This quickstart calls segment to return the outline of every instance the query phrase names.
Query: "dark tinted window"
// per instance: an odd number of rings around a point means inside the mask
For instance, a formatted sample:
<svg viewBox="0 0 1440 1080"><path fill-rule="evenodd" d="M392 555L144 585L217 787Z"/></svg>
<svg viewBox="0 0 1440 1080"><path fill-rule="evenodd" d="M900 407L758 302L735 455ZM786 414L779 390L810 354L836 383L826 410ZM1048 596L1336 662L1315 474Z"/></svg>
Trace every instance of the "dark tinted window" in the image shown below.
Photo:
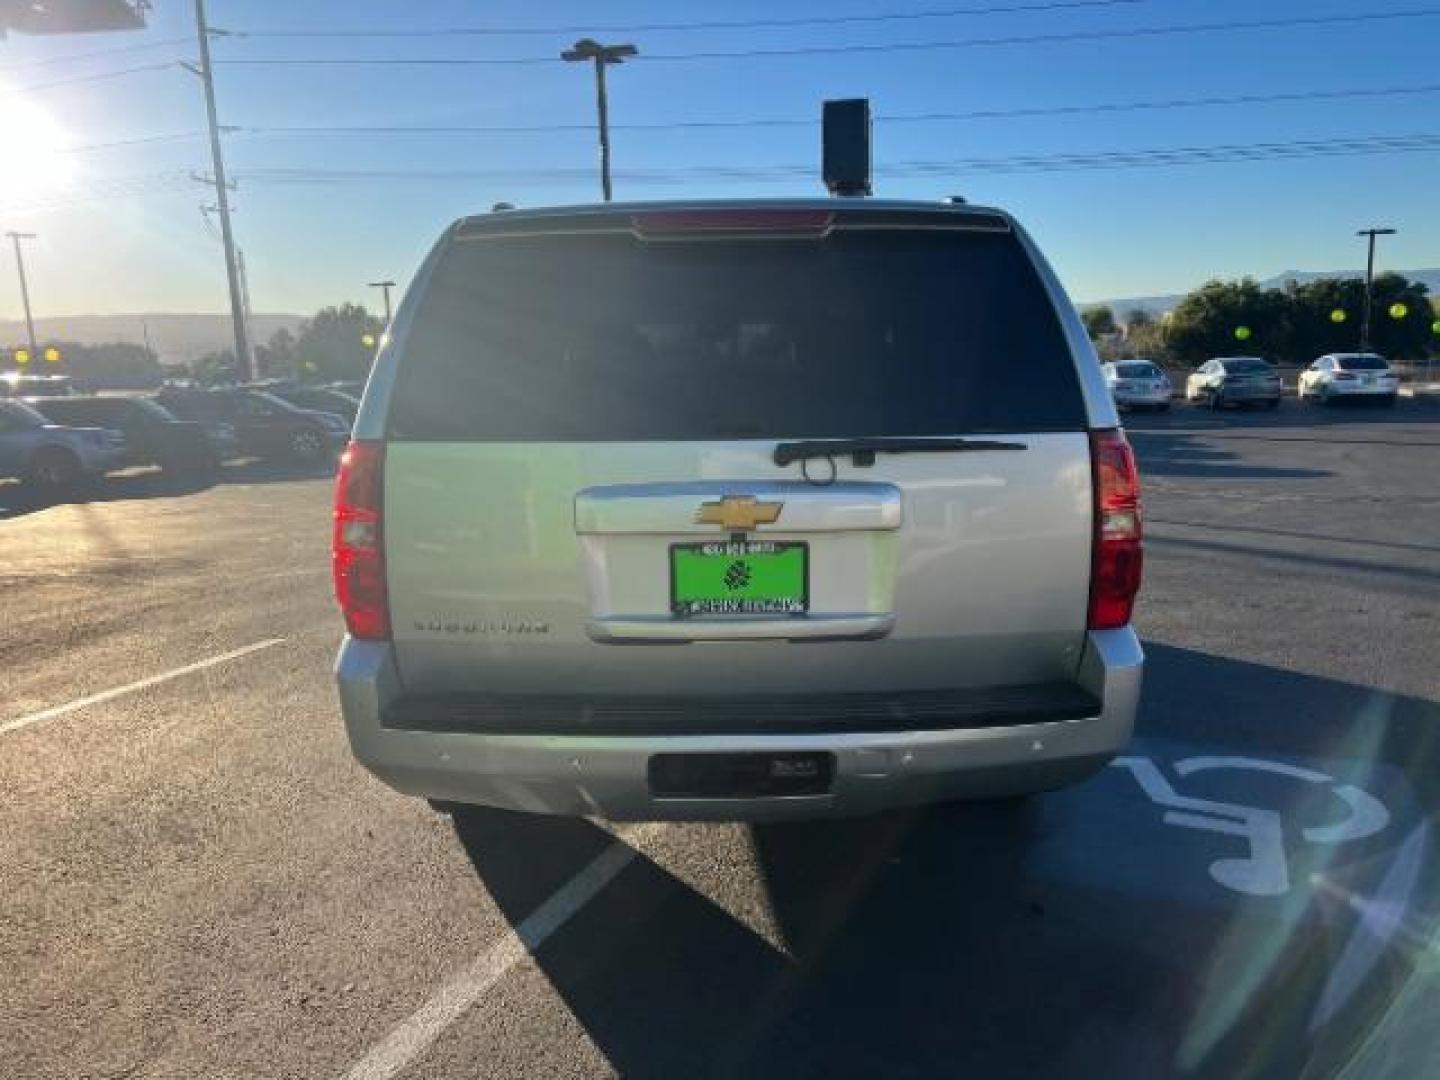
<svg viewBox="0 0 1440 1080"><path fill-rule="evenodd" d="M245 391L235 393L233 398L236 408L244 414L262 416L280 413L289 414L300 411L296 406L270 393L261 391Z"/></svg>
<svg viewBox="0 0 1440 1080"><path fill-rule="evenodd" d="M214 421L226 416L231 412L216 394L182 392L174 395L167 394L159 397L159 403L173 415L184 419L202 421Z"/></svg>
<svg viewBox="0 0 1440 1080"><path fill-rule="evenodd" d="M1353 356L1345 356L1338 358L1339 367L1345 371L1381 371L1388 370L1388 364L1382 357L1370 355L1357 355Z"/></svg>
<svg viewBox="0 0 1440 1080"><path fill-rule="evenodd" d="M1153 364L1131 362L1129 363L1120 363L1116 365L1117 374L1122 378L1133 379L1142 379L1158 377L1160 373Z"/></svg>
<svg viewBox="0 0 1440 1080"><path fill-rule="evenodd" d="M1226 373L1244 375L1267 375L1274 374L1274 369L1265 361L1261 359L1241 358L1237 359L1227 359L1222 362Z"/></svg>
<svg viewBox="0 0 1440 1080"><path fill-rule="evenodd" d="M1086 422L1077 376L1055 314L1028 258L1011 234L908 231L835 232L826 240L643 242L622 234L455 242L435 271L402 358L390 416L391 435L409 439L608 440L815 437L1080 430Z"/></svg>
<svg viewBox="0 0 1440 1080"><path fill-rule="evenodd" d="M44 425L52 422L32 408L22 403L13 401L0 401L0 417L4 418L6 430L17 430Z"/></svg>

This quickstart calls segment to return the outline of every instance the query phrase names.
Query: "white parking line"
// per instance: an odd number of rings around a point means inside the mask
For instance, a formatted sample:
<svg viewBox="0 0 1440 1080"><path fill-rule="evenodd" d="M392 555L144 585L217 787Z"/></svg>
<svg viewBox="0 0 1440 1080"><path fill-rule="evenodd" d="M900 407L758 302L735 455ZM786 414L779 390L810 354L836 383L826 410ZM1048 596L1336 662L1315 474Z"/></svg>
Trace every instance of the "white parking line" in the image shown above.
<svg viewBox="0 0 1440 1080"><path fill-rule="evenodd" d="M345 1080L389 1080L420 1056L449 1027L496 985L510 969L525 959L598 894L637 856L640 848L664 827L653 822L627 831L465 969L439 988L424 1004L377 1044L346 1075Z"/></svg>
<svg viewBox="0 0 1440 1080"><path fill-rule="evenodd" d="M0 735L5 734L137 691L201 670L234 660L284 642L285 638L268 639L125 685L95 694L16 719L0 723Z"/></svg>

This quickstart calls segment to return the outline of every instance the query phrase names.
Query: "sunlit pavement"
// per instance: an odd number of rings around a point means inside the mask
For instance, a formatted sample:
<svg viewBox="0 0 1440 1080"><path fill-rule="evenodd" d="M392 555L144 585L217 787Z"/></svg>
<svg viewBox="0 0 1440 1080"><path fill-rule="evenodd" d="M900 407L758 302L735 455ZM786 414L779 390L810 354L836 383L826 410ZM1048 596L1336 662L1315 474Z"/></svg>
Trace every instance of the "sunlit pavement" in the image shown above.
<svg viewBox="0 0 1440 1080"><path fill-rule="evenodd" d="M202 490L163 490L141 475L64 505L31 504L0 484L0 888L0 1075L46 1076L964 1075L990 1077L1422 1077L1440 1057L1435 1024L1440 871L1431 823L1440 800L1440 413L1429 407L1303 409L1289 400L1278 413L1177 411L1127 418L1146 478L1148 581L1138 620L1150 657L1139 732L1127 755L1083 786L1014 805L962 805L862 820L765 827L671 825L615 831L595 823L476 813L453 824L378 786L348 758L327 673L337 635L326 573L328 479L240 466Z"/></svg>

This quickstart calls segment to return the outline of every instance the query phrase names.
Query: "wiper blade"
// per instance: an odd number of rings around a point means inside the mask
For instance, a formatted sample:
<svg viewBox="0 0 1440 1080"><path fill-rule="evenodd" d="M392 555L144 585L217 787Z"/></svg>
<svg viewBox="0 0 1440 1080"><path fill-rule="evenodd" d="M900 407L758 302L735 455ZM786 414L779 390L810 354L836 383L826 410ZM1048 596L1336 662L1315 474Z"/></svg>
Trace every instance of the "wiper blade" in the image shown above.
<svg viewBox="0 0 1440 1080"><path fill-rule="evenodd" d="M964 452L1014 451L1027 449L1027 443L956 437L877 436L861 438L793 441L777 443L773 453L774 464L782 467L797 461L820 457L832 458L838 455L851 454L857 465L873 464L875 453L939 453Z"/></svg>

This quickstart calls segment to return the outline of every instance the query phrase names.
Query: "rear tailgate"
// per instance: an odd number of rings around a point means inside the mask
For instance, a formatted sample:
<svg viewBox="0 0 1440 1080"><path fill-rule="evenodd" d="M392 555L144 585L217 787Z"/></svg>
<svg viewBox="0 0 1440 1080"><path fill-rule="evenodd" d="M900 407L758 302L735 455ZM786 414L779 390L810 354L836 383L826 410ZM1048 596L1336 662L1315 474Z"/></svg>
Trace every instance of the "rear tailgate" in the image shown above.
<svg viewBox="0 0 1440 1080"><path fill-rule="evenodd" d="M400 678L423 693L606 696L833 694L1047 685L1072 679L1084 643L1093 521L1086 419L1073 364L1050 303L1022 247L1001 218L930 228L828 218L822 229L800 216L738 230L610 219L610 224L460 237L441 258L401 354L389 412L385 469L386 561ZM784 440L957 435L1009 446L934 453L831 454L777 466L773 451Z"/></svg>

